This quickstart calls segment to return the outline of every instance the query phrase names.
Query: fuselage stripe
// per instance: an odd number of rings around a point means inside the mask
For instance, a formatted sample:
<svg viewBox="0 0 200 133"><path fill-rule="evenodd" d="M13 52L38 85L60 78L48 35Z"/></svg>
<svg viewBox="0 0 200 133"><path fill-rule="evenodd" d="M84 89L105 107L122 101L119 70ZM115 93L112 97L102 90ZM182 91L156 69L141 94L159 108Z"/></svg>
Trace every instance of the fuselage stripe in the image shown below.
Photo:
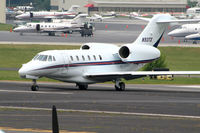
<svg viewBox="0 0 200 133"><path fill-rule="evenodd" d="M105 65L110 65L125 64L135 64L144 63L148 63L152 61L158 59L156 58L157 59L144 60L138 61L134 61L124 62L120 60L113 61L97 62L90 62L80 63L66 64L62 64L51 66L38 69L35 70L38 70L51 69L58 68L67 67L71 67L86 66L90 66Z"/></svg>

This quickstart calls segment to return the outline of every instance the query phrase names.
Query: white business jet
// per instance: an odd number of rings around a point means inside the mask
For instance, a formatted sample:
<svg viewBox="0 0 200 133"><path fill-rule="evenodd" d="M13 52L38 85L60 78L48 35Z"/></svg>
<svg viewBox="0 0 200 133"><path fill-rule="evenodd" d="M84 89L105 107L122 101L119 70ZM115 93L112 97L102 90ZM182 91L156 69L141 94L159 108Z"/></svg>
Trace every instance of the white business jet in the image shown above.
<svg viewBox="0 0 200 133"><path fill-rule="evenodd" d="M17 7L13 9L16 11L30 11L34 9L34 7L30 6L15 6Z"/></svg>
<svg viewBox="0 0 200 133"><path fill-rule="evenodd" d="M72 7L66 12L51 12L47 11L33 12L26 12L22 14L16 16L17 19L49 19L60 18L71 17L75 17L77 14L77 9L81 6L76 5L72 5Z"/></svg>
<svg viewBox="0 0 200 133"><path fill-rule="evenodd" d="M87 22L86 16L87 18L88 14L80 14L75 17L75 18L70 21L58 22L53 22L49 23L45 22L39 23L27 23L26 25L22 25L13 29L14 32L19 32L21 36L24 33L47 33L51 36L54 36L56 32L61 32L65 33L75 31L80 31L80 28L82 28L84 23Z"/></svg>
<svg viewBox="0 0 200 133"><path fill-rule="evenodd" d="M115 17L116 16L104 17L103 16L96 14L94 14L94 15L90 17L86 17L91 21L102 21L106 19L110 19Z"/></svg>
<svg viewBox="0 0 200 133"><path fill-rule="evenodd" d="M125 44L119 47L115 45L111 44L97 43L89 43L83 44L79 50L52 50L44 51L39 53L29 62L25 64L21 67L19 71L19 75L23 78L28 78L33 80L33 84L31 88L34 91L38 90L39 86L36 84L36 80L42 77L45 77L65 82L76 83L79 88L80 89L84 90L88 88L88 84L110 81L114 81L116 90L125 90L125 83L120 81L123 78L127 80L138 78L144 76L150 75L181 74L200 74L200 71L141 71L137 71L147 63L154 61L160 57L160 51L156 48L158 45L163 35L166 28L172 22L176 22L173 17L167 14L157 14L152 19L144 18L142 19L150 21L144 30L134 42L130 44Z"/></svg>
<svg viewBox="0 0 200 133"><path fill-rule="evenodd" d="M200 40L200 33L199 35L200 31L200 23L196 23L198 24L185 24L180 26L179 28L175 29L168 33L169 36L176 37L182 37L186 40L184 41L189 40ZM196 43L196 41L192 42L195 43Z"/></svg>

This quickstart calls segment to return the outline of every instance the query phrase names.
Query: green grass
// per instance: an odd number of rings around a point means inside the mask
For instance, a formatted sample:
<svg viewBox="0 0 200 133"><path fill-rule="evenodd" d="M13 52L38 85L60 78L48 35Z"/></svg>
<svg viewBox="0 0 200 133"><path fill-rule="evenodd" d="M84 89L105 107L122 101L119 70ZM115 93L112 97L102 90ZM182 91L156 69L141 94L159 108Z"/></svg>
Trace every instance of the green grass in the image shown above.
<svg viewBox="0 0 200 133"><path fill-rule="evenodd" d="M175 70L179 71L183 70L188 71L193 71L197 70L200 71L200 48L194 48L176 47L161 47L159 48L161 52L162 53L166 56L166 60L167 64L170 69L171 70Z"/></svg>
<svg viewBox="0 0 200 133"><path fill-rule="evenodd" d="M10 31L11 28L13 28L13 26L9 24L4 24L0 23L0 31Z"/></svg>
<svg viewBox="0 0 200 133"><path fill-rule="evenodd" d="M80 47L78 46L60 46L42 45L0 45L0 68L20 68L22 64L23 64L29 61L38 53L42 51L48 50L52 50L56 49L60 50L61 49L76 49Z"/></svg>
<svg viewBox="0 0 200 133"><path fill-rule="evenodd" d="M20 68L22 64L23 64L31 60L37 53L45 50L60 49L79 49L80 46L64 46L38 45L0 45L0 68ZM200 48L193 48L173 47L160 47L161 53L162 53L166 56L166 60L168 65L168 68L170 68L170 70L176 70L180 71L182 70L189 71L187 70L194 71L200 71ZM190 78L176 77L174 81L154 80L150 80L146 77L145 80L139 79L127 81L127 83L138 84L200 84L200 78ZM18 74L17 71L0 71L0 80L24 80L31 81L26 79L21 79ZM53 80L45 78L44 78L39 81L55 81Z"/></svg>

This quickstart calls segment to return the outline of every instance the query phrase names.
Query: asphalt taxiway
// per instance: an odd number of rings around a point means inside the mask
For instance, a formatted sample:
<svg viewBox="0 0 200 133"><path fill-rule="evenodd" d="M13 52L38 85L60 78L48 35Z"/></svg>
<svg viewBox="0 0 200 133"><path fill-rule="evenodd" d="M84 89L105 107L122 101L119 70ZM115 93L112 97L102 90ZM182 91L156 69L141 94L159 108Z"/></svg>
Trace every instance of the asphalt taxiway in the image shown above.
<svg viewBox="0 0 200 133"><path fill-rule="evenodd" d="M146 24L146 22L140 20L134 19L129 20L125 19L126 20L120 19L121 20L115 19L113 20L108 20L103 22L99 22L95 23L95 27L94 36L92 37L83 37L78 33L69 34L65 35L59 33L54 36L48 36L47 34L33 33L24 33L24 35L20 35L19 33L4 31L0 31L0 42L11 42L15 43L20 42L37 42L35 43L42 42L48 42L53 43L51 42L58 43L85 43L90 42L111 43L120 43L124 44L127 43L131 43L137 38L144 28ZM180 38L172 38L167 35L167 33L177 27L170 27L168 28L167 28L165 33L161 41L161 44L170 44L174 43L178 44ZM193 42L191 41L185 43L181 40L181 44L190 44Z"/></svg>
<svg viewBox="0 0 200 133"><path fill-rule="evenodd" d="M100 132L133 132L190 132L198 132L200 128L199 126L200 122L200 86L191 86L183 85L179 86L173 85L127 85L127 90L123 92L118 92L114 90L113 85L109 84L103 84L91 85L87 91L80 91L73 84L57 83L39 83L40 87L40 91L37 92L33 92L29 90L31 83L29 82L8 82L0 81L0 111L1 127L11 127L17 129L22 129L27 128L30 130L35 128L44 130L46 129L50 129L51 114L50 109L52 105L56 105L59 110L61 111L59 116L62 129L71 131Z"/></svg>

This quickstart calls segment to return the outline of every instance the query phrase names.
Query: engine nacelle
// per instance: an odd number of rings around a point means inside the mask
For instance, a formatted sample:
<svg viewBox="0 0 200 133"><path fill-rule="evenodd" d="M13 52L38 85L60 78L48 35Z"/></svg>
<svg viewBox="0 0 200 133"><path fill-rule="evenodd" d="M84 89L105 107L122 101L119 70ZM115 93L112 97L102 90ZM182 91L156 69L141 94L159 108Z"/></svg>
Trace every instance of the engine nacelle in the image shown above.
<svg viewBox="0 0 200 133"><path fill-rule="evenodd" d="M147 45L139 45L128 44L121 46L121 48L119 50L118 54L121 59L123 62L140 63L145 63L150 62L154 60L159 58L160 56L160 52L157 48Z"/></svg>
<svg viewBox="0 0 200 133"><path fill-rule="evenodd" d="M101 43L86 43L82 45L80 49L83 50L101 50L105 51L106 50L110 50L114 51L114 50L118 51L119 47L115 45L111 44Z"/></svg>

